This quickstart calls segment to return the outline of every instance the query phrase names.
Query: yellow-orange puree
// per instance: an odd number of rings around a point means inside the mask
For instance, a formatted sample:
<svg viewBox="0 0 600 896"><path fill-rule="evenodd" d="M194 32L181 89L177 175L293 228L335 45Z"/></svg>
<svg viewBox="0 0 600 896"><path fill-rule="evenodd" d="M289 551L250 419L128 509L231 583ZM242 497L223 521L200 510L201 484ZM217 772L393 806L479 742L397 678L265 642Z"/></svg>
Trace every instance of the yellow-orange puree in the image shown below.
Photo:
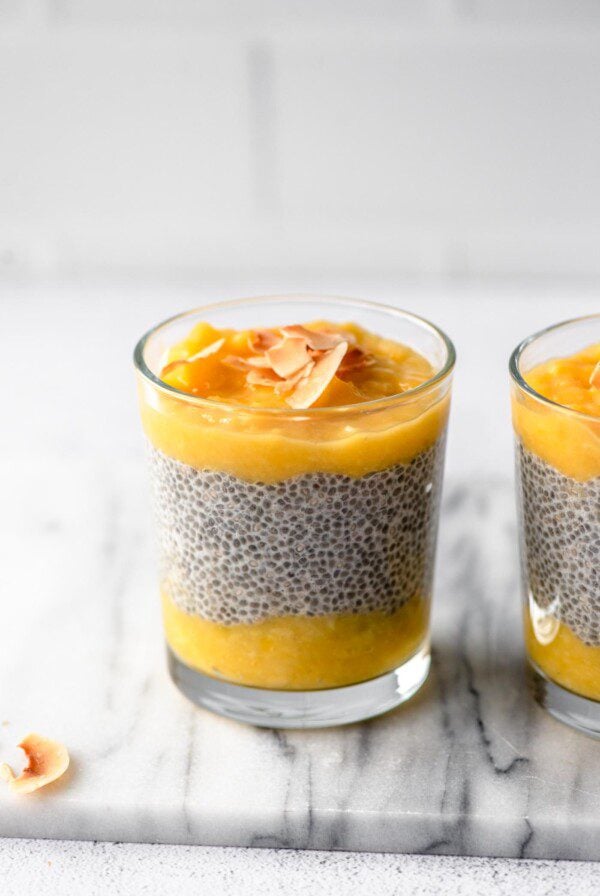
<svg viewBox="0 0 600 896"><path fill-rule="evenodd" d="M163 595L163 616L167 641L175 654L189 666L210 675L249 686L294 690L330 688L367 680L394 669L412 656L426 640L430 603L417 597L389 615L382 613L332 615L315 617L289 616L272 618L248 625L221 625L183 612Z"/></svg>
<svg viewBox="0 0 600 896"><path fill-rule="evenodd" d="M552 359L524 373L524 378L528 385L545 398L578 413L570 414L514 389L512 407L515 430L526 448L537 455L564 474L580 481L586 481L600 475L600 388L590 384L590 377L600 358L600 344L595 344L570 357Z"/></svg>
<svg viewBox="0 0 600 896"><path fill-rule="evenodd" d="M390 397L429 380L433 369L424 357L404 345L372 335L356 325L327 325L338 332L355 334L358 343L373 355L377 363L344 379L336 376L313 410L293 412L269 387L247 385L244 375L221 363L228 354L250 355L248 331L216 330L208 324L198 324L184 342L172 348L165 362L192 355L224 335L227 342L217 354L176 369L164 380L189 396L213 401L196 403L174 393L159 390L140 379L140 397L143 428L153 445L164 453L197 468L223 471L250 481L275 482L311 471L359 476L400 463L406 463L435 442L445 426L449 407L448 391L442 387L425 395L418 393L399 403ZM372 407L370 399L390 399Z"/></svg>

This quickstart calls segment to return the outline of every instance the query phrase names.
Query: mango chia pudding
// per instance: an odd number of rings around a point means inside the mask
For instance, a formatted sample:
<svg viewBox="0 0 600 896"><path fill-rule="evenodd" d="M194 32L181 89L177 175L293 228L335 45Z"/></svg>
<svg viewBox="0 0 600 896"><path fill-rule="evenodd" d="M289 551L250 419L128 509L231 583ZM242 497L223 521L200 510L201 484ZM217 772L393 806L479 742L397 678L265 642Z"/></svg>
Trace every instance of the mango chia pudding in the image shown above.
<svg viewBox="0 0 600 896"><path fill-rule="evenodd" d="M549 344L541 354L532 341L530 355L537 363L522 372L524 386L513 384L513 417L517 443L517 474L520 514L522 563L526 587L525 632L527 652L535 668L552 682L574 694L592 701L600 701L600 320L592 317L553 328L541 337ZM584 339L597 340L580 348L577 343Z"/></svg>
<svg viewBox="0 0 600 896"><path fill-rule="evenodd" d="M246 713L201 698L200 682L214 689L216 682L290 695L342 689L385 676L419 655L428 666L429 609L449 395L449 371L440 376L440 360L447 343L428 328L430 354L437 339L440 358L367 329L355 320L366 305L372 317L403 314L358 302L285 299L222 304L178 319L178 338L164 342L151 375L139 377L142 422L147 439L158 529L159 569L166 640L174 663L199 676L192 699L225 713L257 722L251 710ZM326 310L329 304L337 317L307 316L306 312ZM406 331L431 326L410 319ZM251 325L229 326L245 315ZM270 313L281 322L263 324ZM294 722L311 724L305 713ZM253 308L260 323L252 325ZM367 706L359 715L373 714Z"/></svg>

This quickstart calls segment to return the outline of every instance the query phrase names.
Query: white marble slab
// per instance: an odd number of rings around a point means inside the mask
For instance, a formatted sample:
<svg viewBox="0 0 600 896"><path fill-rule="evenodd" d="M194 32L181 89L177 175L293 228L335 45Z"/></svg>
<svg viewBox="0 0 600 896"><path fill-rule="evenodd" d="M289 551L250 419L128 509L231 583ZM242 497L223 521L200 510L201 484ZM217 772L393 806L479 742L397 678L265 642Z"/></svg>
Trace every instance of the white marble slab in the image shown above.
<svg viewBox="0 0 600 896"><path fill-rule="evenodd" d="M44 460L40 451L34 464L29 457L0 466L0 489L3 511L0 520L2 616L0 642L0 754L16 756L10 747L30 729L64 740L73 754L73 767L67 779L27 799L0 792L0 835L173 843L583 859L600 859L600 745L552 720L528 699L522 665L512 492L507 480L448 481L444 503L435 612L435 661L430 682L415 700L384 718L343 729L284 733L252 729L193 708L170 684L164 666L144 468L137 459Z"/></svg>

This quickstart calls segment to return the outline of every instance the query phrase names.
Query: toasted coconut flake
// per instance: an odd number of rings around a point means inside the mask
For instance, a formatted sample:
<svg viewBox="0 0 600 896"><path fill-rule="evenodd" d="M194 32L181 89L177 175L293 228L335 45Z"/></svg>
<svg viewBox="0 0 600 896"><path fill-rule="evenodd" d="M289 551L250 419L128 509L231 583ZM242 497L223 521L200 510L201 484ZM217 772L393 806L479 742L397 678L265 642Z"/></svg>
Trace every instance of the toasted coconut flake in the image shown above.
<svg viewBox="0 0 600 896"><path fill-rule="evenodd" d="M376 363L374 359L364 358L350 365L342 365L338 373L341 376L346 376L372 366Z"/></svg>
<svg viewBox="0 0 600 896"><path fill-rule="evenodd" d="M15 776L11 768L5 763L0 766L0 775L9 785L13 791L21 793L30 793L56 780L65 773L69 765L69 755L65 746L57 742L33 733L27 736L18 746L23 750L27 758L27 763L20 775Z"/></svg>
<svg viewBox="0 0 600 896"><path fill-rule="evenodd" d="M348 342L342 341L319 359L307 378L299 382L291 396L286 401L291 407L297 409L306 409L313 405L323 393L335 375L348 347Z"/></svg>
<svg viewBox="0 0 600 896"><path fill-rule="evenodd" d="M264 355L260 356L255 356L248 358L244 358L237 356L231 355L222 359L222 363L230 367L244 372L249 375L252 372L261 371L265 373L271 372L271 366L268 360Z"/></svg>
<svg viewBox="0 0 600 896"><path fill-rule="evenodd" d="M326 351L335 347L345 340L341 335L322 331L313 331L301 325L293 325L281 328L282 334L290 338L302 338L311 349L319 351Z"/></svg>
<svg viewBox="0 0 600 896"><path fill-rule="evenodd" d="M169 363L162 368L160 376L163 377L179 367L185 366L187 363L187 359L179 359Z"/></svg>
<svg viewBox="0 0 600 896"><path fill-rule="evenodd" d="M291 391L299 382L307 377L315 366L315 362L311 359L304 367L288 378L277 383L274 390L277 395L284 395Z"/></svg>
<svg viewBox="0 0 600 896"><path fill-rule="evenodd" d="M248 371L246 379L250 385L273 386L283 381L274 372L269 369L262 370L252 369Z"/></svg>
<svg viewBox="0 0 600 896"><path fill-rule="evenodd" d="M339 375L373 365L375 362L375 358L368 354L358 347L350 347L342 361L339 370Z"/></svg>
<svg viewBox="0 0 600 896"><path fill-rule="evenodd" d="M249 363L248 359L233 355L229 355L224 358L220 362L229 367L246 372L252 369L252 367Z"/></svg>
<svg viewBox="0 0 600 896"><path fill-rule="evenodd" d="M161 372L161 376L165 376L173 370L180 366L183 366L196 361L202 358L207 357L218 352L225 342L225 337L218 339L193 355L185 359L178 359L166 365Z"/></svg>
<svg viewBox="0 0 600 896"><path fill-rule="evenodd" d="M306 366L309 359L307 352L307 343L305 339L301 337L286 337L266 352L266 356L273 370L281 377L285 379L293 375Z"/></svg>
<svg viewBox="0 0 600 896"><path fill-rule="evenodd" d="M596 365L590 377L589 381L591 386L596 386L594 387L600 388L600 360Z"/></svg>
<svg viewBox="0 0 600 896"><path fill-rule="evenodd" d="M277 334L270 330L258 330L252 332L249 337L249 346L252 351L259 353L265 352L273 346L280 340Z"/></svg>
<svg viewBox="0 0 600 896"><path fill-rule="evenodd" d="M271 365L265 355L258 355L247 358L233 355L230 355L222 359L222 363L232 368L248 373L254 370L271 370Z"/></svg>
<svg viewBox="0 0 600 896"><path fill-rule="evenodd" d="M267 356L263 354L254 356L244 359L249 366L253 368L264 369L271 369L272 366Z"/></svg>
<svg viewBox="0 0 600 896"><path fill-rule="evenodd" d="M221 337L198 352L187 359L187 363L191 363L201 358L207 357L218 352L225 343L225 337Z"/></svg>

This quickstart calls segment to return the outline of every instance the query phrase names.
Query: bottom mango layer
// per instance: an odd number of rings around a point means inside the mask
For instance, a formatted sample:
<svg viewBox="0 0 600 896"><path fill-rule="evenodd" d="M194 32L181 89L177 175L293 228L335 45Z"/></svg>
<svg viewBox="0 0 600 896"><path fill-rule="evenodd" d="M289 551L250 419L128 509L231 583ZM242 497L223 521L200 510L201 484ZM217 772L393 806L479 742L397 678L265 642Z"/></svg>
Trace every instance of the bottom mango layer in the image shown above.
<svg viewBox="0 0 600 896"><path fill-rule="evenodd" d="M426 640L429 620L429 600L413 599L392 614L378 612L350 615L331 615L318 617L292 616L273 618L250 624L221 625L181 611L163 595L163 615L167 642L178 658L190 667L217 678L244 685L283 690L305 690L338 687L372 679L397 667L412 656Z"/></svg>
<svg viewBox="0 0 600 896"><path fill-rule="evenodd" d="M600 646L591 646L584 643L565 625L561 623L556 634L550 644L543 645L536 638L528 611L525 615L525 632L526 648L530 657L540 670L544 672L552 681L577 694L600 702Z"/></svg>

